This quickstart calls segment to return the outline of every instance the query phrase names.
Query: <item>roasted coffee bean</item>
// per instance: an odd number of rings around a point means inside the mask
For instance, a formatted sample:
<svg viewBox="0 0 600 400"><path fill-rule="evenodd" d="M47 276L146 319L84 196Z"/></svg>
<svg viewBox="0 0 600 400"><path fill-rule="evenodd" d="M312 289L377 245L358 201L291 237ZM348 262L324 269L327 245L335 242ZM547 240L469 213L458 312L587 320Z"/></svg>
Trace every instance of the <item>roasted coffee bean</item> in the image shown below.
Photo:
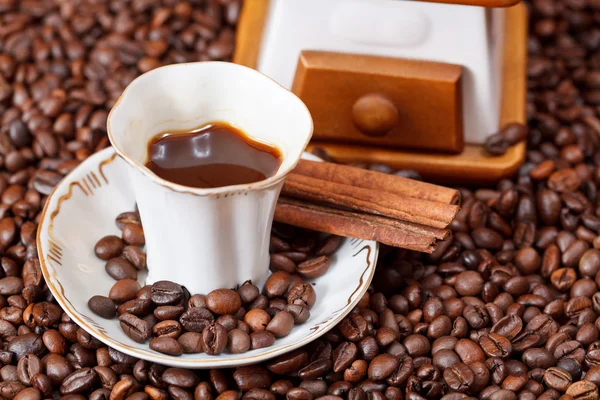
<svg viewBox="0 0 600 400"><path fill-rule="evenodd" d="M151 292L152 286L146 285L140 289L136 295L136 299L144 299L142 300L150 299L151 301Z"/></svg>
<svg viewBox="0 0 600 400"><path fill-rule="evenodd" d="M283 310L290 313L294 319L295 324L301 324L307 321L310 316L310 312L306 306L294 304L294 305L287 304Z"/></svg>
<svg viewBox="0 0 600 400"><path fill-rule="evenodd" d="M228 332L238 326L238 321L234 316L230 315L223 315L218 318L215 322L218 323L224 327Z"/></svg>
<svg viewBox="0 0 600 400"><path fill-rule="evenodd" d="M152 339L149 345L151 349L168 355L177 356L183 354L183 348L177 340L172 337L166 336L160 336Z"/></svg>
<svg viewBox="0 0 600 400"><path fill-rule="evenodd" d="M6 350L13 353L17 361L19 360L28 353L31 353L39 356L44 352L44 347L42 339L40 335L33 333L27 333L16 336L13 339L6 343Z"/></svg>
<svg viewBox="0 0 600 400"><path fill-rule="evenodd" d="M251 345L251 340L249 334L240 329L235 328L229 331L228 333L227 348L229 352L234 354L243 353L249 350Z"/></svg>
<svg viewBox="0 0 600 400"><path fill-rule="evenodd" d="M130 279L123 279L116 282L110 290L108 296L111 300L118 303L122 303L131 300L135 298L137 293L141 288L138 282L134 280Z"/></svg>
<svg viewBox="0 0 600 400"><path fill-rule="evenodd" d="M256 388L252 388L243 395L242 398L246 400L275 400L276 398L274 394L267 390L263 389Z"/></svg>
<svg viewBox="0 0 600 400"><path fill-rule="evenodd" d="M578 189L581 183L581 180L574 169L568 168L563 169L552 173L550 176L547 183L549 188L555 191L560 192L572 192Z"/></svg>
<svg viewBox="0 0 600 400"><path fill-rule="evenodd" d="M151 334L151 330L149 327L147 322L131 314L126 313L119 316L120 325L124 332L132 339L137 342L142 343L146 342L150 338Z"/></svg>
<svg viewBox="0 0 600 400"><path fill-rule="evenodd" d="M10 276L0 279L0 295L8 296L20 294L24 287L23 280L17 277Z"/></svg>
<svg viewBox="0 0 600 400"><path fill-rule="evenodd" d="M511 314L504 317L491 327L491 331L505 337L509 340L511 340L518 335L521 331L523 327L523 321L517 315Z"/></svg>
<svg viewBox="0 0 600 400"><path fill-rule="evenodd" d="M291 259L285 255L281 254L271 254L270 259L270 270L274 272L281 271L285 272L289 274L292 274L296 272L296 263Z"/></svg>
<svg viewBox="0 0 600 400"><path fill-rule="evenodd" d="M268 363L267 367L271 372L275 374L282 375L288 374L299 370L303 367L308 364L308 355L305 350L299 349L283 355L278 357L274 360Z"/></svg>
<svg viewBox="0 0 600 400"><path fill-rule="evenodd" d="M172 320L165 320L156 324L152 329L152 334L156 337L167 337L177 339L180 335L182 331L182 326L178 321Z"/></svg>
<svg viewBox="0 0 600 400"><path fill-rule="evenodd" d="M137 246L133 246L129 245L124 247L122 251L122 255L124 258L126 260L138 270L143 270L146 266L146 254Z"/></svg>
<svg viewBox="0 0 600 400"><path fill-rule="evenodd" d="M40 326L47 327L58 324L60 320L62 312L59 306L48 302L41 302L33 305L32 310L32 315L35 323Z"/></svg>
<svg viewBox="0 0 600 400"><path fill-rule="evenodd" d="M489 323L489 316L487 312L484 307L468 305L463 309L463 316L472 328L476 329L486 327Z"/></svg>
<svg viewBox="0 0 600 400"><path fill-rule="evenodd" d="M485 361L485 356L483 351L479 345L473 341L468 339L460 339L455 346L455 351L457 354L466 365L470 364L473 362L481 362Z"/></svg>
<svg viewBox="0 0 600 400"><path fill-rule="evenodd" d="M275 336L271 332L263 330L255 331L250 334L251 345L251 349L258 349L270 346L274 344L275 340Z"/></svg>
<svg viewBox="0 0 600 400"><path fill-rule="evenodd" d="M474 375L472 370L466 365L462 363L457 363L450 367L445 369L443 374L444 380L448 386L450 388L454 391L459 392L466 392L470 390L473 384L474 379Z"/></svg>
<svg viewBox="0 0 600 400"><path fill-rule="evenodd" d="M600 382L600 366L594 366L587 371L585 376L586 380L588 380L593 383L594 383L597 387Z"/></svg>
<svg viewBox="0 0 600 400"><path fill-rule="evenodd" d="M552 366L556 365L556 360L551 352L544 348L531 348L523 352L522 359L525 364L531 369L538 368L546 369Z"/></svg>
<svg viewBox="0 0 600 400"><path fill-rule="evenodd" d="M82 368L72 373L65 378L60 388L60 393L64 395L71 394L79 394L84 393L89 391L97 381L98 377L96 373L93 369L87 368Z"/></svg>
<svg viewBox="0 0 600 400"><path fill-rule="evenodd" d="M314 290L310 284L304 283L299 283L290 288L287 296L287 300L289 304L294 305L302 305L307 307L310 309L314 304L316 300L316 294Z"/></svg>
<svg viewBox="0 0 600 400"><path fill-rule="evenodd" d="M179 368L168 368L162 373L161 380L165 383L170 385L174 385L183 388L192 388L196 386L200 381L197 375L191 371Z"/></svg>
<svg viewBox="0 0 600 400"><path fill-rule="evenodd" d="M268 331L274 334L274 336L278 338L286 336L290 333L294 325L294 318L290 312L284 311L279 311L270 321L265 328Z"/></svg>
<svg viewBox="0 0 600 400"><path fill-rule="evenodd" d="M184 332L177 340L182 348L183 353L198 353L202 352L202 334L198 332Z"/></svg>
<svg viewBox="0 0 600 400"><path fill-rule="evenodd" d="M494 357L505 358L509 357L512 351L512 347L510 341L503 336L496 333L492 333L488 334L485 334L479 337L479 343L484 352L490 357Z"/></svg>
<svg viewBox="0 0 600 400"><path fill-rule="evenodd" d="M143 230L141 225L137 223L130 223L123 226L122 231L122 241L129 245L142 246L145 244L145 239Z"/></svg>
<svg viewBox="0 0 600 400"><path fill-rule="evenodd" d="M184 306L158 306L154 311L154 315L160 320L173 320L177 319L181 316L184 311Z"/></svg>
<svg viewBox="0 0 600 400"><path fill-rule="evenodd" d="M239 367L233 374L233 378L238 388L241 390L247 391L253 389L267 389L271 384L271 377L267 369L257 366Z"/></svg>
<svg viewBox="0 0 600 400"><path fill-rule="evenodd" d="M494 156L499 156L505 154L508 149L510 145L509 141L505 139L500 133L489 136L485 141L484 145L486 152Z"/></svg>
<svg viewBox="0 0 600 400"><path fill-rule="evenodd" d="M598 393L598 387L591 382L587 380L581 380L570 385L566 390L566 394L570 396L574 399L582 399L597 400L599 396Z"/></svg>
<svg viewBox="0 0 600 400"><path fill-rule="evenodd" d="M480 294L483 288L484 281L479 272L473 271L466 271L457 275L456 279L455 290L462 296L474 296Z"/></svg>
<svg viewBox="0 0 600 400"><path fill-rule="evenodd" d="M356 314L352 314L343 319L339 326L340 331L345 338L350 341L356 342L362 340L367 334L368 327L368 323L364 317L357 313Z"/></svg>
<svg viewBox="0 0 600 400"><path fill-rule="evenodd" d="M315 258L310 259L299 264L297 270L298 274L308 279L314 279L319 277L325 274L330 267L331 261L328 256L322 254L322 256Z"/></svg>
<svg viewBox="0 0 600 400"><path fill-rule="evenodd" d="M268 298L264 295L260 294L248 307L252 310L253 309L260 309L264 310L268 307L269 303L269 302Z"/></svg>
<svg viewBox="0 0 600 400"><path fill-rule="evenodd" d="M158 281L152 285L151 294L151 298L154 303L158 305L168 305L176 303L180 301L183 297L183 290L181 286L175 283L167 281Z"/></svg>
<svg viewBox="0 0 600 400"><path fill-rule="evenodd" d="M456 363L460 363L460 359L458 356L453 350L449 349L441 349L434 354L432 362L437 368L444 369Z"/></svg>
<svg viewBox="0 0 600 400"><path fill-rule="evenodd" d="M17 366L17 370L18 378L20 382L27 386L32 386L32 377L42 372L42 368L43 368L41 360L36 355L32 354L27 354L19 360Z"/></svg>
<svg viewBox="0 0 600 400"><path fill-rule="evenodd" d="M99 240L96 245L94 250L97 257L103 260L108 260L115 257L118 257L121 253L123 249L124 245L122 241L119 237L115 236L106 236Z"/></svg>
<svg viewBox="0 0 600 400"><path fill-rule="evenodd" d="M252 331L260 331L265 329L271 320L271 318L267 312L263 310L259 309L253 309L248 311L244 317L244 322L248 324Z"/></svg>
<svg viewBox="0 0 600 400"><path fill-rule="evenodd" d="M52 383L48 377L47 375L41 374L37 374L32 377L32 386L40 391L43 395L48 396L52 391Z"/></svg>
<svg viewBox="0 0 600 400"><path fill-rule="evenodd" d="M42 336L42 340L45 346L49 352L57 354L64 354L66 351L66 340L64 336L59 332L53 329L49 329L44 332Z"/></svg>
<svg viewBox="0 0 600 400"><path fill-rule="evenodd" d="M130 262L123 258L118 257L116 258L112 258L108 260L105 266L105 270L112 278L116 280L125 279L130 279L137 280L137 270Z"/></svg>
<svg viewBox="0 0 600 400"><path fill-rule="evenodd" d="M503 240L502 236L493 230L486 228L477 228L472 232L472 236L477 246L485 249L492 250L500 250L502 246Z"/></svg>
<svg viewBox="0 0 600 400"><path fill-rule="evenodd" d="M38 389L30 387L31 388L26 388L20 391L14 398L14 399L19 400L38 400L42 399L42 395L40 391Z"/></svg>
<svg viewBox="0 0 600 400"><path fill-rule="evenodd" d="M220 354L225 349L227 345L228 335L226 329L218 323L214 323L209 325L203 330L202 335L202 346L203 350L206 354L213 355Z"/></svg>
<svg viewBox="0 0 600 400"><path fill-rule="evenodd" d="M553 367L546 370L544 374L544 383L550 388L564 393L569 386L572 382L572 378L570 374L566 371L560 368Z"/></svg>
<svg viewBox="0 0 600 400"><path fill-rule="evenodd" d="M297 387L299 388L294 388L287 392L286 397L286 399L291 400L313 400L314 396L311 392L306 389Z"/></svg>
<svg viewBox="0 0 600 400"><path fill-rule="evenodd" d="M77 340L80 345L86 349L90 349L95 350L102 347L102 342L92 336L84 330L80 328L77 332Z"/></svg>
<svg viewBox="0 0 600 400"><path fill-rule="evenodd" d="M141 224L140 215L136 212L124 212L120 214L119 214L115 220L115 222L117 226L122 231L124 227L129 224Z"/></svg>
<svg viewBox="0 0 600 400"><path fill-rule="evenodd" d="M562 369L566 371L570 374L574 381L580 380L582 373L582 369L580 364L575 360L571 358L564 358L558 362L557 367ZM586 376L587 379L587 373Z"/></svg>
<svg viewBox="0 0 600 400"><path fill-rule="evenodd" d="M207 308L216 314L235 314L241 306L241 299L239 295L236 291L228 289L218 289L209 293L206 298Z"/></svg>
<svg viewBox="0 0 600 400"><path fill-rule="evenodd" d="M392 355L386 354L381 354L372 359L370 363L367 371L369 379L374 380L382 380L387 378L395 372L399 365L398 359Z"/></svg>
<svg viewBox="0 0 600 400"><path fill-rule="evenodd" d="M52 382L53 385L60 385L67 375L71 374L73 372L73 368L69 362L63 356L54 354L46 355L42 360L45 366L46 374Z"/></svg>
<svg viewBox="0 0 600 400"><path fill-rule="evenodd" d="M197 307L191 307L180 316L179 321L185 330L189 331L201 333L204 329L207 326L214 322L214 317L212 313L205 308Z"/></svg>
<svg viewBox="0 0 600 400"><path fill-rule="evenodd" d="M152 307L152 303L150 299L143 299L135 298L124 303L120 305L117 309L117 314L120 315L125 313L129 313L140 317L146 315L150 312Z"/></svg>
<svg viewBox="0 0 600 400"><path fill-rule="evenodd" d="M341 372L350 366L355 359L357 358L358 354L358 348L354 343L350 342L342 342L333 352L333 372Z"/></svg>
<svg viewBox="0 0 600 400"><path fill-rule="evenodd" d="M372 359L376 357L379 352L378 349L378 345L376 339L371 336L368 336L363 339L357 343L358 353L359 351L359 357L365 360L370 362Z"/></svg>
<svg viewBox="0 0 600 400"><path fill-rule="evenodd" d="M501 135L512 145L513 145L521 141L526 140L527 136L527 127L522 124L518 123L510 123L502 127L500 131L500 135Z"/></svg>
<svg viewBox="0 0 600 400"><path fill-rule="evenodd" d="M238 288L237 291L243 304L251 303L259 296L260 292L257 286L254 285L250 282L246 282Z"/></svg>
<svg viewBox="0 0 600 400"><path fill-rule="evenodd" d="M277 271L270 275L265 283L264 288L264 293L268 298L272 298L282 296L287 292L290 284L290 274L286 272L282 271Z"/></svg>
<svg viewBox="0 0 600 400"><path fill-rule="evenodd" d="M429 353L430 349L430 345L429 341L425 336L418 334L410 335L404 339L403 343L407 350L409 355L413 357L423 356Z"/></svg>
<svg viewBox="0 0 600 400"><path fill-rule="evenodd" d="M554 287L560 291L566 291L571 289L577 278L576 273L572 268L561 268L554 271L551 276L551 282Z"/></svg>
<svg viewBox="0 0 600 400"><path fill-rule="evenodd" d="M96 314L104 318L110 319L114 317L116 313L116 308L112 300L108 298L103 296L96 295L92 296L88 302L88 307Z"/></svg>

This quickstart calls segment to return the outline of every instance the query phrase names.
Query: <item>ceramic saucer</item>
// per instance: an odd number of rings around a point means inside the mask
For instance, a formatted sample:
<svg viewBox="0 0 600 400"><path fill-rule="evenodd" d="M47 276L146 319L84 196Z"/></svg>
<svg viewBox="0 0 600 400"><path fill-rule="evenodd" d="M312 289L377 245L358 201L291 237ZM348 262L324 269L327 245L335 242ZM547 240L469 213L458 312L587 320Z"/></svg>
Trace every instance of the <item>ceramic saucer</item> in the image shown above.
<svg viewBox="0 0 600 400"><path fill-rule="evenodd" d="M353 239L345 239L342 245L332 257L331 267L327 273L313 282L317 298L308 321L295 327L288 336L277 340L273 346L240 354L225 353L217 356L203 354L186 354L177 357L165 355L151 350L147 344L136 343L123 333L117 319L109 320L101 318L90 311L86 303L93 294L107 295L115 281L105 273L104 262L96 257L93 251L94 244L102 237L109 234L121 235L113 220L122 212L132 210L135 203L134 193L129 184L126 168L131 168L116 155L112 148L108 148L90 157L66 177L54 190L47 200L38 231L37 244L42 270L47 283L55 298L67 313L79 326L104 343L122 352L138 358L171 366L190 368L214 368L246 365L275 357L307 344L327 332L349 313L365 293L373 277L379 247L376 242ZM139 280L142 285L146 274L140 274ZM315 158L305 153L305 158Z"/></svg>

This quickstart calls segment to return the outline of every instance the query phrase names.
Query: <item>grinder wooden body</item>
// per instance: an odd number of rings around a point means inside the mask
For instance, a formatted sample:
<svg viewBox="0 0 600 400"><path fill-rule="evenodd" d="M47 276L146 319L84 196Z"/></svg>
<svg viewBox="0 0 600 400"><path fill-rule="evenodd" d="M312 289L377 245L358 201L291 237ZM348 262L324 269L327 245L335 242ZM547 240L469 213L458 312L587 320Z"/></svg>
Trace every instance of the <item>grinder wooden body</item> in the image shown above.
<svg viewBox="0 0 600 400"><path fill-rule="evenodd" d="M384 162L397 168L416 169L427 179L447 183L491 183L516 172L525 155L525 143L518 143L501 156L491 156L484 151L483 142L503 125L512 122L525 122L526 60L526 7L517 0L453 0L427 1L393 0L247 0L242 11L234 61L257 69L293 91L304 101L313 116L315 129L311 146L323 148L337 161Z"/></svg>

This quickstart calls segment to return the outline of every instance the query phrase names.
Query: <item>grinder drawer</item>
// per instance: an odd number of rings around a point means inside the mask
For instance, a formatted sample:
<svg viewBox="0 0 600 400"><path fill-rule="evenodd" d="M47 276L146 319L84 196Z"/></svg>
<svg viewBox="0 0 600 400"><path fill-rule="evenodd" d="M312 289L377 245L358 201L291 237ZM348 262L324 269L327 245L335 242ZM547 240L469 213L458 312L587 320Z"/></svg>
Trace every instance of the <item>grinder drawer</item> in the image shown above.
<svg viewBox="0 0 600 400"><path fill-rule="evenodd" d="M412 149L457 153L463 150L463 121L461 85L462 67L458 65L387 57L316 51L302 51L299 60L292 89L304 102L311 112L314 122L313 140L336 143L374 145L387 148Z"/></svg>

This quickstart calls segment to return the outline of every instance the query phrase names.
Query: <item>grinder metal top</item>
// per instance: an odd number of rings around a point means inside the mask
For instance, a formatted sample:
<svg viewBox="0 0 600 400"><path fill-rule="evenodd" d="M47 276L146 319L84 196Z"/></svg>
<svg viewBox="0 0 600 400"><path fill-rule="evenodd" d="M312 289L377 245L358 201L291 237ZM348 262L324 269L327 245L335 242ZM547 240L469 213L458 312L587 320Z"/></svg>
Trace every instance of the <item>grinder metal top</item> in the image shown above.
<svg viewBox="0 0 600 400"><path fill-rule="evenodd" d="M417 0L420 1L451 4L464 5L478 6L491 8L498 7L510 7L515 5L521 2L521 0Z"/></svg>

